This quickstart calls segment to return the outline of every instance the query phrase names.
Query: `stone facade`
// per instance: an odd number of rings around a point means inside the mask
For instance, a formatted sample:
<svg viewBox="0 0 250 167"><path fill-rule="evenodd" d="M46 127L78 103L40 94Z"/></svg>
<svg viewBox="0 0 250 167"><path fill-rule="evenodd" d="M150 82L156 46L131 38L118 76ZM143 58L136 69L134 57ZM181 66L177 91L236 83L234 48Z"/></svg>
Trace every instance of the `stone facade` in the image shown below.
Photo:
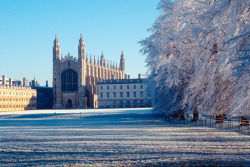
<svg viewBox="0 0 250 167"><path fill-rule="evenodd" d="M60 50L59 41L57 35L54 41L53 52L53 108L98 108L98 102L96 82L101 81L108 79L124 79L125 75L125 61L123 52L122 51L119 67L114 63L109 62L105 60L103 53L100 58L92 60L92 55L88 61L88 56L85 52L85 46L82 34L79 41L78 50L78 59L73 57L69 54L64 57L60 54Z"/></svg>
<svg viewBox="0 0 250 167"><path fill-rule="evenodd" d="M32 110L36 109L36 102L37 94L36 90L32 89L29 87L14 86L4 85L0 85L0 111L13 111L28 110Z"/></svg>
<svg viewBox="0 0 250 167"><path fill-rule="evenodd" d="M121 79L107 80L99 82L97 82L98 94L98 100L99 108L120 108L139 107L147 107L151 106L151 102L150 93L147 92L145 88L145 82L144 84L145 79L141 79L139 74L139 79Z"/></svg>

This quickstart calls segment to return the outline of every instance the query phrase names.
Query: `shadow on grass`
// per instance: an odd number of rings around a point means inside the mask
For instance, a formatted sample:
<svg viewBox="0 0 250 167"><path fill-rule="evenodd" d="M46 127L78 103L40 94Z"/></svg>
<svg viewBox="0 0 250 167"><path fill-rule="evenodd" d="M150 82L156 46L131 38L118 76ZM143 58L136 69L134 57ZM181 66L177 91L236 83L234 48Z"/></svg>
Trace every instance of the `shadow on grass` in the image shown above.
<svg viewBox="0 0 250 167"><path fill-rule="evenodd" d="M177 157L184 154L184 152L178 152L171 151L167 152L142 152L144 153L136 152L96 152L90 151L92 152L0 152L0 165L5 166L19 166L32 165L65 165L74 164L83 165L94 164L98 163L100 165L111 165L117 163L123 166L125 161L129 161L130 165L135 166L198 166L250 166L250 161L246 160L236 160L232 159L228 160L224 160L218 157L208 158L203 157L206 156L236 156L234 155L240 156L242 155L247 156L247 154L213 153L187 152L185 153L191 157L191 160L189 159L182 160ZM158 158L163 156L167 156L165 160ZM144 158L149 154L155 157L150 157ZM122 156L118 159L117 155ZM123 155L127 156L124 159ZM29 159L30 156L33 159Z"/></svg>

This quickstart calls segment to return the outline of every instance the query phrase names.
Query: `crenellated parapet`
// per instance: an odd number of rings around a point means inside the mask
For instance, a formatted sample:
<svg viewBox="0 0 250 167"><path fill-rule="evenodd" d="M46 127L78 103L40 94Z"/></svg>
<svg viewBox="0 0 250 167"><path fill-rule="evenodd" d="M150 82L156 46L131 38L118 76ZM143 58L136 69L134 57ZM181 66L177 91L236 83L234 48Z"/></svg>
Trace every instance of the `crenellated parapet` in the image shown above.
<svg viewBox="0 0 250 167"><path fill-rule="evenodd" d="M24 90L31 89L31 87L29 86L20 86L12 85L14 86L6 85L0 85L0 89L11 89L20 90ZM32 90L33 90L33 89L32 88Z"/></svg>

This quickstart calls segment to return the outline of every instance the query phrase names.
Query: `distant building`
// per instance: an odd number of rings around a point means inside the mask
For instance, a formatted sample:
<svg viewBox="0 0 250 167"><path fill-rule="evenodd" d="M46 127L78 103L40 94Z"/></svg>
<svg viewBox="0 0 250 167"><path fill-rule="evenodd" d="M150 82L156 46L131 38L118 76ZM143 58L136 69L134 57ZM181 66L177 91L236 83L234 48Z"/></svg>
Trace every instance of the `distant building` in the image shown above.
<svg viewBox="0 0 250 167"><path fill-rule="evenodd" d="M32 86L32 89L35 89L37 92L37 109L52 109L53 107L53 88L51 87L47 87L47 85L45 86Z"/></svg>
<svg viewBox="0 0 250 167"><path fill-rule="evenodd" d="M0 77L0 85L11 86L22 86L22 84L20 80L15 80L11 78L7 79L6 80L6 76L4 74L1 79Z"/></svg>
<svg viewBox="0 0 250 167"><path fill-rule="evenodd" d="M37 82L35 79L30 82L31 88L36 90L37 92L37 109L52 109L53 107L53 89L52 87L48 87L48 81L46 81L46 85L44 86L39 86L38 80Z"/></svg>
<svg viewBox="0 0 250 167"><path fill-rule="evenodd" d="M27 78L24 77L23 80L23 86L28 86L28 82Z"/></svg>
<svg viewBox="0 0 250 167"><path fill-rule="evenodd" d="M18 86L10 84L7 84L6 78L4 75L2 78L2 81L0 85L0 111L12 111L27 110L31 110L36 109L36 101L37 95L36 90L32 89L29 87ZM10 78L9 83L12 83Z"/></svg>
<svg viewBox="0 0 250 167"><path fill-rule="evenodd" d="M89 60L87 54L85 54L85 46L84 41L82 35L80 36L78 47L78 58L74 57L69 54L65 56L60 55L60 50L59 41L57 37L55 38L53 48L53 108L98 108L98 102L96 82L101 81L108 79L124 79L125 73L125 61L123 52L122 52L119 64L110 62L105 59L102 52L101 58L96 60L96 58L92 59L91 54Z"/></svg>
<svg viewBox="0 0 250 167"><path fill-rule="evenodd" d="M97 82L98 96L98 100L99 108L118 108L139 107L147 107L151 106L151 102L149 92L148 94L145 88L145 79L141 79L140 73L138 79L114 79Z"/></svg>
<svg viewBox="0 0 250 167"><path fill-rule="evenodd" d="M30 87L39 86L39 85L38 81L34 78L35 79L30 81L32 82L29 82Z"/></svg>

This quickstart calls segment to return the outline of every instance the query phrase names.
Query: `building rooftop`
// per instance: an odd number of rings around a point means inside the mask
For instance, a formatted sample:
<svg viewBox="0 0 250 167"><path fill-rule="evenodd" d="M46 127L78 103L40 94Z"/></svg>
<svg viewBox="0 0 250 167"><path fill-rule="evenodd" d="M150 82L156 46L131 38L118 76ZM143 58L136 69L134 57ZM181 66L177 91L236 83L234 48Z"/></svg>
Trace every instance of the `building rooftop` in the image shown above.
<svg viewBox="0 0 250 167"><path fill-rule="evenodd" d="M32 88L38 88L49 89L53 89L53 87L40 86L32 86Z"/></svg>
<svg viewBox="0 0 250 167"><path fill-rule="evenodd" d="M106 80L97 82L97 84L131 84L138 83L142 83L146 80L144 79L112 79L110 80Z"/></svg>

